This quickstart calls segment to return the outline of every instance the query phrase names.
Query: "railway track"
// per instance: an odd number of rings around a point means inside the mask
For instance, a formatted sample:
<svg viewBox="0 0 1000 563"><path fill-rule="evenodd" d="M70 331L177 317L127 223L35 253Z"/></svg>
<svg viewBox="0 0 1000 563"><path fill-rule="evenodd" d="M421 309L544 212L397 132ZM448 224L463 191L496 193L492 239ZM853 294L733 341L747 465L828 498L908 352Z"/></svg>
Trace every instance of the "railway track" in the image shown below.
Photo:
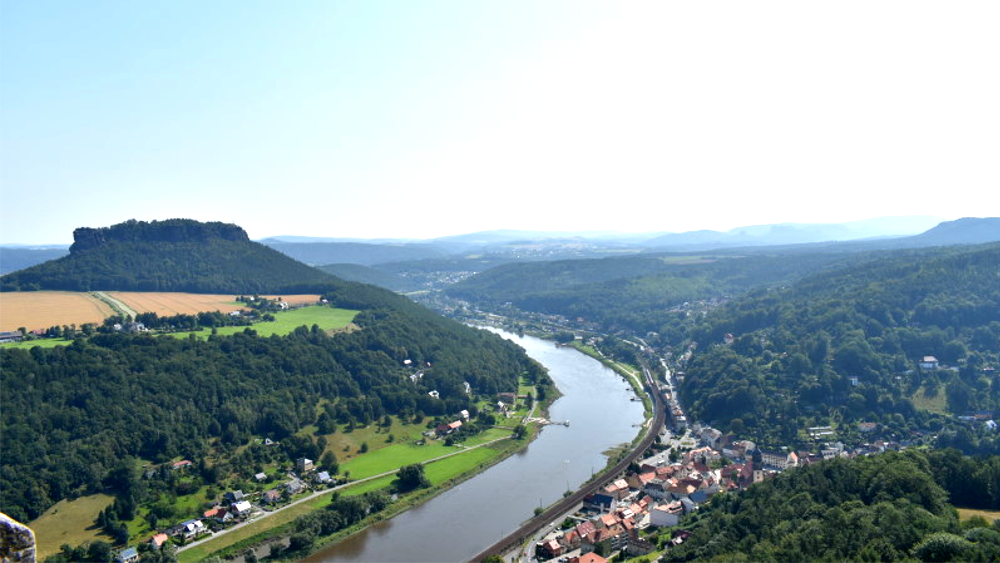
<svg viewBox="0 0 1000 563"><path fill-rule="evenodd" d="M550 522L569 511L582 501L588 495L595 492L607 483L623 474L629 465L645 452L657 437L659 430L665 423L666 408L660 395L657 391L649 370L644 366L643 370L646 380L646 388L653 401L654 407L653 423L646 428L645 436L621 460L599 478L587 483L580 489L552 505L540 514L527 521L514 531L470 559L477 562L494 555L501 556L514 548L519 547L539 530Z"/></svg>

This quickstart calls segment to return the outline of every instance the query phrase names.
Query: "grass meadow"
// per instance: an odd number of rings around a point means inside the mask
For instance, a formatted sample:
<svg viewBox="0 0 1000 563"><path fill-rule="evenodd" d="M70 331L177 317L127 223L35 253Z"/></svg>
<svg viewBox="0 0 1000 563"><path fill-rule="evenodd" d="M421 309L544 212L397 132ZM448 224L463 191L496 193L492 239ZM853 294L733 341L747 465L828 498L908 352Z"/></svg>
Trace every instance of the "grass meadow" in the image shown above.
<svg viewBox="0 0 1000 563"><path fill-rule="evenodd" d="M105 494L99 494L81 497L74 500L61 500L28 525L36 533L36 554L39 561L59 552L62 544L74 546L99 539L110 542L110 538L102 535L95 523L98 514L113 502L113 497Z"/></svg>
<svg viewBox="0 0 1000 563"><path fill-rule="evenodd" d="M289 334L300 326L310 327L315 324L325 331L331 331L347 328L359 311L316 306L310 306L291 310L274 313L276 321L255 323L249 327L243 326L234 326L220 327L215 330L220 335L231 335L251 328L263 337ZM198 331L169 333L169 336L185 338L192 334L199 338L206 339L213 333L208 329L203 329Z"/></svg>

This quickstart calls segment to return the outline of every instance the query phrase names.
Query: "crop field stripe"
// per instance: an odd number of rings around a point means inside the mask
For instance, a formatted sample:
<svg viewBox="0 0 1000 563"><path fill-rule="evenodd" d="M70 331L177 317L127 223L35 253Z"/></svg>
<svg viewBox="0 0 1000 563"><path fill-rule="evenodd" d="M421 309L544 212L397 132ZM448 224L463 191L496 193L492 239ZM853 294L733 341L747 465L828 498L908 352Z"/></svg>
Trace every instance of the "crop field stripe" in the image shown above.
<svg viewBox="0 0 1000 563"><path fill-rule="evenodd" d="M55 325L81 325L87 323L100 324L106 318L115 312L106 304L87 293L81 292L47 291L35 292L0 292L0 330L12 331L24 326L27 330L46 329Z"/></svg>

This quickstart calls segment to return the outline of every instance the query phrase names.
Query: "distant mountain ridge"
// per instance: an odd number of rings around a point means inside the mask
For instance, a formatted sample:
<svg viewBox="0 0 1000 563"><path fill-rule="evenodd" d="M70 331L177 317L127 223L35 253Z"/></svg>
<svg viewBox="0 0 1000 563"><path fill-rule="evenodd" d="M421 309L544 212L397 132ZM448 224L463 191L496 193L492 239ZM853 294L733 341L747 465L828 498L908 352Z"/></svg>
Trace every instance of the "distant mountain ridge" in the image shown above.
<svg viewBox="0 0 1000 563"><path fill-rule="evenodd" d="M812 224L790 223L744 226L725 231L703 230L658 236L645 241L644 246L661 250L687 251L750 246L764 246L857 240L886 237L900 237L916 235L933 227L941 222L940 218L928 216L909 216L905 217L887 217L842 223L826 224Z"/></svg>
<svg viewBox="0 0 1000 563"><path fill-rule="evenodd" d="M0 275L6 274L30 267L43 262L60 258L68 254L68 246L64 245L29 246L6 246L0 246Z"/></svg>
<svg viewBox="0 0 1000 563"><path fill-rule="evenodd" d="M205 223L187 219L146 222L132 220L108 227L76 229L69 255L3 276L0 280L0 289L5 291L45 289L79 291L102 290L142 291L181 291L201 293L309 293L320 287L344 282L249 239L246 232L238 226L219 222Z"/></svg>

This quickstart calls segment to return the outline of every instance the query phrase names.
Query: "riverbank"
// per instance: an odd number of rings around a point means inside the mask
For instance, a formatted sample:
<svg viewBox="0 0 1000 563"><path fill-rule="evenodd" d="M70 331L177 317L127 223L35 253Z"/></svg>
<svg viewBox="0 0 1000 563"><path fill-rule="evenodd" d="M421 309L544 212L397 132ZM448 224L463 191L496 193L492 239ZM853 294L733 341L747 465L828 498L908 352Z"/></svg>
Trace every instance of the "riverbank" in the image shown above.
<svg viewBox="0 0 1000 563"><path fill-rule="evenodd" d="M550 388L543 401L532 402L514 417L504 421L506 424L488 432L510 431L506 436L470 447L456 446L463 449L434 459L417 461L423 466L431 487L412 492L400 497L384 510L332 535L316 539L307 552L302 550L274 560L298 560L320 551L370 527L423 504L526 448L538 435L540 428L537 424L526 424L524 436L520 439L513 437L517 426L537 413L547 415L548 407L561 395ZM377 490L383 490L391 494L397 468L351 483L316 493L264 518L205 541L198 545L190 546L178 553L180 563L190 563L214 556L242 561L242 555L250 548L254 548L260 558L270 554L270 545L279 542L287 544L287 539L295 532L296 520L330 505L335 495L354 496ZM522 380L522 388L528 396L535 397L538 392L535 386L525 387Z"/></svg>
<svg viewBox="0 0 1000 563"><path fill-rule="evenodd" d="M539 436L525 448L478 475L474 475L429 500L393 518L374 523L365 529L309 557L306 561L338 560L346 563L375 562L467 561L486 547L534 517L535 511L559 501L566 491L575 491L609 464L605 451L612 447L633 442L643 421L641 403L632 400L635 391L615 372L577 351L529 336L522 337L499 330L504 337L519 343L533 359L545 366L562 396L549 407L546 418L556 421L570 421L570 426L554 425L533 429Z"/></svg>

